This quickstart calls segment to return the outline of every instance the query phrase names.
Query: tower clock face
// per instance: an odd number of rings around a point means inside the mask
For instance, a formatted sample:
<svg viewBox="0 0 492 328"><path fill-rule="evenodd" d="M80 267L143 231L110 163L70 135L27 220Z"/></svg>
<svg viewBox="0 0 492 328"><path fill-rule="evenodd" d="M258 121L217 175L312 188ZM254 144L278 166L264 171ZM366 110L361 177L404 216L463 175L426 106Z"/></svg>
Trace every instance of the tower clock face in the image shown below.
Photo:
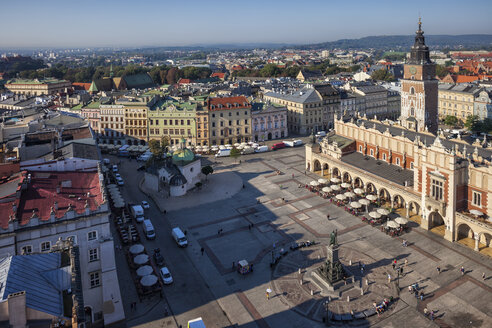
<svg viewBox="0 0 492 328"><path fill-rule="evenodd" d="M409 71L411 74L415 74L417 71L415 67L411 67L410 66Z"/></svg>

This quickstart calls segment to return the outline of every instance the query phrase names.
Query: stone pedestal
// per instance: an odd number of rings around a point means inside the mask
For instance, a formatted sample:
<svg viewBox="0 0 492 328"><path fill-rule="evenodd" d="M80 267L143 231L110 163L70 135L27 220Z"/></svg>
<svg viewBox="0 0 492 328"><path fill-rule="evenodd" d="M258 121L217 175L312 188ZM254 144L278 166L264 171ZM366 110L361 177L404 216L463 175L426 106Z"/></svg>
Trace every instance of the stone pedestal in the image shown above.
<svg viewBox="0 0 492 328"><path fill-rule="evenodd" d="M454 240L452 231L446 228L445 230L444 239L448 241L453 242Z"/></svg>

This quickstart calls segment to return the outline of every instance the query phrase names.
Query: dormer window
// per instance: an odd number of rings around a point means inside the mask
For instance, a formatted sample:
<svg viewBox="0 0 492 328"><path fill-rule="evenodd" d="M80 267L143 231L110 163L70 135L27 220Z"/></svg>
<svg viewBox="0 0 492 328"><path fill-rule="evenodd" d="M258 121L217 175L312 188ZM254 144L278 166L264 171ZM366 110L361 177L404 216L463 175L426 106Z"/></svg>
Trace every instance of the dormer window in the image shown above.
<svg viewBox="0 0 492 328"><path fill-rule="evenodd" d="M227 103L227 108L230 108L231 106L231 104Z"/></svg>
<svg viewBox="0 0 492 328"><path fill-rule="evenodd" d="M211 105L211 109L215 109L215 106L213 105Z"/></svg>

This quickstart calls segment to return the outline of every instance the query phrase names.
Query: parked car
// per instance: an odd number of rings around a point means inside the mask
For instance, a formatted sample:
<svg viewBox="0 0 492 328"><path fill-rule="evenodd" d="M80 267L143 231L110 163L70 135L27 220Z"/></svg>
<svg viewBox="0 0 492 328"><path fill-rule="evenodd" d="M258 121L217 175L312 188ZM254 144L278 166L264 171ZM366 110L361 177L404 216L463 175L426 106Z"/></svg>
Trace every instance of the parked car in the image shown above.
<svg viewBox="0 0 492 328"><path fill-rule="evenodd" d="M161 253L159 248L155 248L157 249L154 249L154 253L153 255L155 263L159 266L165 265L164 264L164 259Z"/></svg>
<svg viewBox="0 0 492 328"><path fill-rule="evenodd" d="M169 269L166 267L162 267L160 270L160 274L163 281L165 285L171 284L173 281L172 275L170 273Z"/></svg>
<svg viewBox="0 0 492 328"><path fill-rule="evenodd" d="M271 150L276 150L281 149L286 147L286 144L282 142L274 144L271 148Z"/></svg>
<svg viewBox="0 0 492 328"><path fill-rule="evenodd" d="M143 208L145 209L149 209L150 207L149 203L146 201L142 201L141 203Z"/></svg>
<svg viewBox="0 0 492 328"><path fill-rule="evenodd" d="M115 176L116 179L122 179L121 175L118 173L116 173Z"/></svg>
<svg viewBox="0 0 492 328"><path fill-rule="evenodd" d="M119 172L118 171L118 167L116 164L112 166L112 171L115 173Z"/></svg>
<svg viewBox="0 0 492 328"><path fill-rule="evenodd" d="M116 181L119 186L123 186L124 184L124 180L120 177L115 179L117 180Z"/></svg>

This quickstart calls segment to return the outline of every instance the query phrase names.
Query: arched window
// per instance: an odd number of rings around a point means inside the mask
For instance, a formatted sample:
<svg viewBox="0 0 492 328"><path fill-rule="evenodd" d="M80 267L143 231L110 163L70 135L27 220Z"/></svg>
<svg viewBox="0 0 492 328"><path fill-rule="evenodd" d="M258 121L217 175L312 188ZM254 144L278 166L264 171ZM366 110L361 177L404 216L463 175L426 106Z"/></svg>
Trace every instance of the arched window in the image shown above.
<svg viewBox="0 0 492 328"><path fill-rule="evenodd" d="M412 107L410 110L410 114L411 116L415 116L415 109Z"/></svg>
<svg viewBox="0 0 492 328"><path fill-rule="evenodd" d="M400 163L400 159L398 158L396 158L396 165L398 165L399 167Z"/></svg>
<svg viewBox="0 0 492 328"><path fill-rule="evenodd" d="M415 90L414 87L411 87L410 90L410 95L414 95L415 94Z"/></svg>

